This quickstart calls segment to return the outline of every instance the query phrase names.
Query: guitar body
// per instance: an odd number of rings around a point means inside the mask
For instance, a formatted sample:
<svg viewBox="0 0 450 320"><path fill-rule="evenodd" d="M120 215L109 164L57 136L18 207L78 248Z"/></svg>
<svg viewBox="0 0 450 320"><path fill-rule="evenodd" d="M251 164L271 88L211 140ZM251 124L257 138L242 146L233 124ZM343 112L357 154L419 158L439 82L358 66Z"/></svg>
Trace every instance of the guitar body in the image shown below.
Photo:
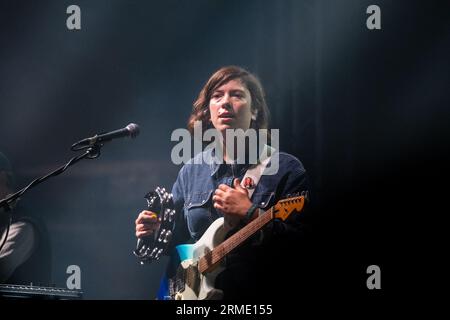
<svg viewBox="0 0 450 320"><path fill-rule="evenodd" d="M214 288L216 278L224 269L223 258L263 227L273 219L280 219L284 221L294 212L300 213L304 206L305 196L298 196L281 200L275 205L229 237L226 230L230 230L224 224L224 218L220 218L213 222L199 240L194 244L184 244L176 246L176 251L170 262L167 274L169 276L163 278L158 294L157 299L164 300L215 300L223 298L223 291Z"/></svg>
<svg viewBox="0 0 450 320"><path fill-rule="evenodd" d="M158 299L190 300L210 300L221 299L223 295L222 291L215 289L214 285L217 275L224 270L223 266L219 265L209 272L200 273L197 266L198 260L223 242L225 238L224 223L224 218L219 218L213 222L201 238L194 244L183 244L176 247L176 258L180 263L175 278L163 279L158 295Z"/></svg>

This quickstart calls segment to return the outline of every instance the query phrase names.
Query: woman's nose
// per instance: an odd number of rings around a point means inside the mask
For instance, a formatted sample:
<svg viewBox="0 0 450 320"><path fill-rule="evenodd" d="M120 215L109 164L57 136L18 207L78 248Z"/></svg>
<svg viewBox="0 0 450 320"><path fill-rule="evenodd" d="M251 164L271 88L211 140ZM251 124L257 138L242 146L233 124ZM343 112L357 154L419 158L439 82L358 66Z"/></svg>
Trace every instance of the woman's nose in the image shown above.
<svg viewBox="0 0 450 320"><path fill-rule="evenodd" d="M224 96L221 102L221 107L222 107L227 109L232 107L231 103L230 99L231 100L229 95L224 95Z"/></svg>

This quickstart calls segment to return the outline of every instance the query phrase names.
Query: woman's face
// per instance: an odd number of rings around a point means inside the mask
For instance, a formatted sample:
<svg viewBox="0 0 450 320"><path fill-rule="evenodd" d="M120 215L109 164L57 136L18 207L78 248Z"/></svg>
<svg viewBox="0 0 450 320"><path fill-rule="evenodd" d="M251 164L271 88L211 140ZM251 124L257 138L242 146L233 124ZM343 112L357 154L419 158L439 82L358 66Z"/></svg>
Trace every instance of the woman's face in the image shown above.
<svg viewBox="0 0 450 320"><path fill-rule="evenodd" d="M251 95L248 89L242 84L240 80L230 80L230 81L217 88L212 94L209 103L209 109L213 126L224 135L226 129L243 129L245 132L250 126L252 113L251 110Z"/></svg>

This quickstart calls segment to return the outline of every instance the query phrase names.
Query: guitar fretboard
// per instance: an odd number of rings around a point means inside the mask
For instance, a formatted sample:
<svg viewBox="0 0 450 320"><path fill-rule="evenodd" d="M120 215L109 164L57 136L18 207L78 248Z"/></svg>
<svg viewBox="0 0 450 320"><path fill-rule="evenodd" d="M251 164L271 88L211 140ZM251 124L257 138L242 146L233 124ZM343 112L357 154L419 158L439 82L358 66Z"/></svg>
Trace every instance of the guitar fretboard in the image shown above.
<svg viewBox="0 0 450 320"><path fill-rule="evenodd" d="M223 259L229 253L258 231L273 219L273 208L269 209L271 210L266 211L257 218L248 224L225 241L206 254L200 259L199 258L198 267L200 273L207 272Z"/></svg>

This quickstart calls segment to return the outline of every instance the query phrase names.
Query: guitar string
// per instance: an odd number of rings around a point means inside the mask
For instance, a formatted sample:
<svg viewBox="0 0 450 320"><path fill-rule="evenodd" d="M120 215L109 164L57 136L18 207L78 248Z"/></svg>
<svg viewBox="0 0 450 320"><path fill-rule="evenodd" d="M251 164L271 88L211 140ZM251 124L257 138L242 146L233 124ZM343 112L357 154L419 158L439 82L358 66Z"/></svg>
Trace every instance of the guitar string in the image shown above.
<svg viewBox="0 0 450 320"><path fill-rule="evenodd" d="M240 230L231 237L208 253L199 260L199 271L202 273L206 271L213 266L236 247L255 233L265 225L273 219L273 211L274 207L270 207L272 208L262 213L258 219L254 220L242 229ZM285 204L289 204L293 202L300 202L300 204L304 200L302 196L298 199L290 199L279 203L283 206ZM301 208L297 206L296 210L301 210Z"/></svg>

